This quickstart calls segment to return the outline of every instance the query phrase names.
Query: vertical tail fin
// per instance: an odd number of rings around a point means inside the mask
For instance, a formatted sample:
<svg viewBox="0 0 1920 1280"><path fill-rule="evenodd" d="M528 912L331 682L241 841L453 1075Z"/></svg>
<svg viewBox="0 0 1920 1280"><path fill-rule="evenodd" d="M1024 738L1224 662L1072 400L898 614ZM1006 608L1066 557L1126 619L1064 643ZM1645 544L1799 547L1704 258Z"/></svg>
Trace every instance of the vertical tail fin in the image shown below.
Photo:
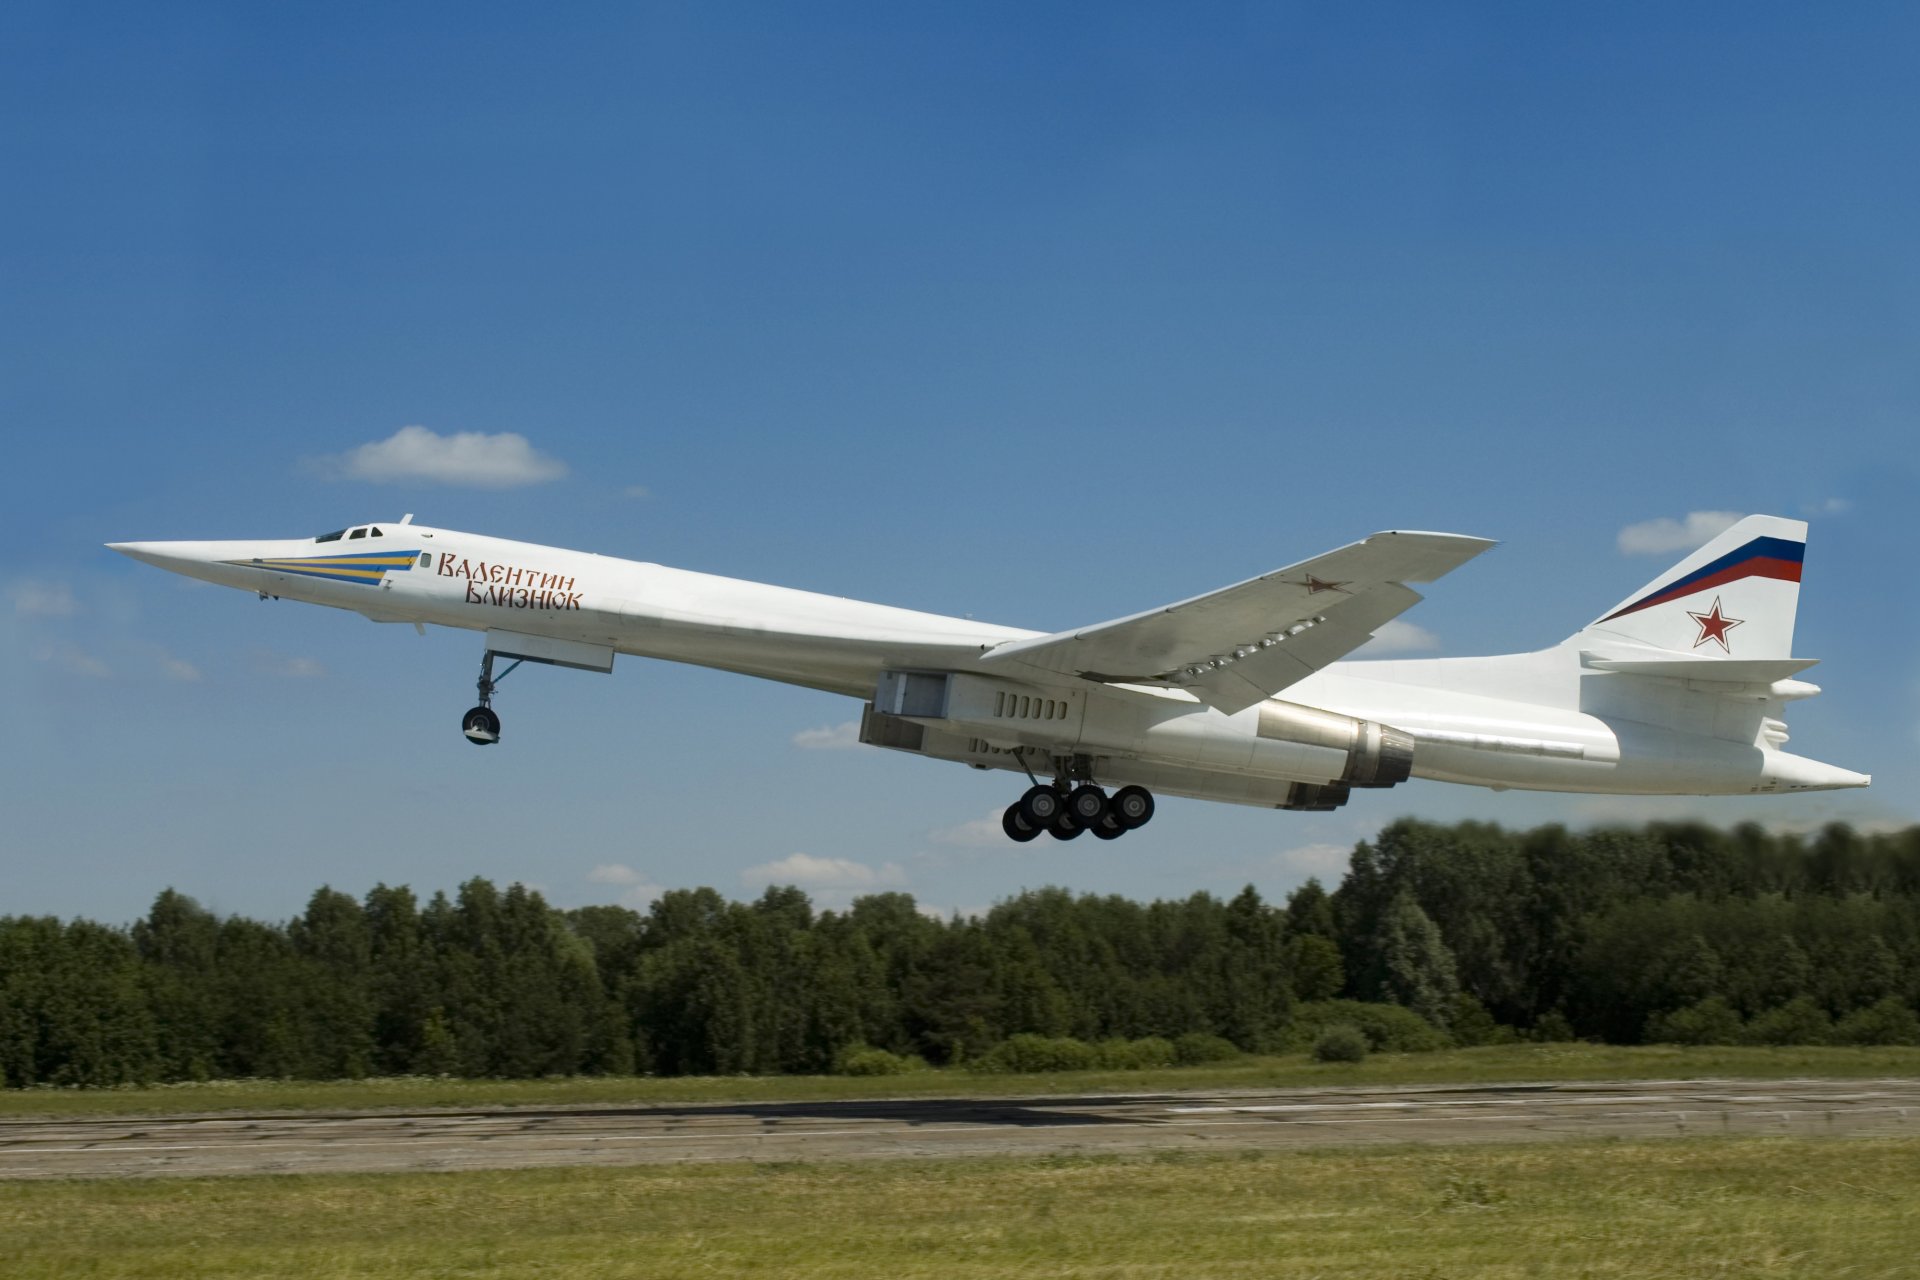
<svg viewBox="0 0 1920 1280"><path fill-rule="evenodd" d="M1803 521L1754 514L1744 518L1590 624L1576 638L1584 647L1605 647L1607 641L1707 658L1782 659L1792 657L1792 644L1807 527Z"/></svg>

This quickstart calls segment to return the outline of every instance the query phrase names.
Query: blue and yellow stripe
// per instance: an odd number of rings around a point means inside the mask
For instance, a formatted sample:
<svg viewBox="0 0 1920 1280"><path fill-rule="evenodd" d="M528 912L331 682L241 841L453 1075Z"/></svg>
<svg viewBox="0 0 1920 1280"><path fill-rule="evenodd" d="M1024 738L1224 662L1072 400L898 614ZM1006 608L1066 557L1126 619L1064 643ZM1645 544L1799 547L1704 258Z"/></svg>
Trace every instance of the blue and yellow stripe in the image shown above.
<svg viewBox="0 0 1920 1280"><path fill-rule="evenodd" d="M417 553L406 551L384 551L295 558L258 558L228 561L229 564L260 569L264 571L371 585L379 584L387 572L404 572L414 567Z"/></svg>

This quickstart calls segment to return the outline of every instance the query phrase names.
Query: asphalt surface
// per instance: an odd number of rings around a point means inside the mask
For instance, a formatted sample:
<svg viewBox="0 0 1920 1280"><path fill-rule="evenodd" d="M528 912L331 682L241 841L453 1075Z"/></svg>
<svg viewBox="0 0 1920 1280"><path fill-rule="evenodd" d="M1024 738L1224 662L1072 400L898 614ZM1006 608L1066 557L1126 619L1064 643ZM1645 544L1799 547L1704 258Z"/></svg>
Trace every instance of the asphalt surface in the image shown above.
<svg viewBox="0 0 1920 1280"><path fill-rule="evenodd" d="M1920 1079L1656 1081L1171 1093L1109 1096L617 1106L335 1113L218 1114L128 1118L0 1121L0 1180L436 1170L737 1161L789 1161L1177 1150L1287 1149L1393 1143L1441 1144L1700 1135L1858 1136L1920 1134Z"/></svg>

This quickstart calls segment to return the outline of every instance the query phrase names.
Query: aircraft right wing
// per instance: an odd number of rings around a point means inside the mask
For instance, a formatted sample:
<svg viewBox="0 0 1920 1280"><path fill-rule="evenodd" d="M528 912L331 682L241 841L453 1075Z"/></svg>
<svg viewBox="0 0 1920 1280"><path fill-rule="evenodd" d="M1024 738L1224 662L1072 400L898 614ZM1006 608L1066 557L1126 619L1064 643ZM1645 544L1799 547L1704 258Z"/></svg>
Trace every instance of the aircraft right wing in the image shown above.
<svg viewBox="0 0 1920 1280"><path fill-rule="evenodd" d="M1066 632L1004 643L983 654L982 660L1049 676L1070 675L1102 683L1163 684L1187 689L1199 699L1229 714L1256 704L1361 646L1382 625L1423 598L1404 583L1433 581L1495 544L1488 540L1453 534L1390 531L1244 582L1148 612Z"/></svg>

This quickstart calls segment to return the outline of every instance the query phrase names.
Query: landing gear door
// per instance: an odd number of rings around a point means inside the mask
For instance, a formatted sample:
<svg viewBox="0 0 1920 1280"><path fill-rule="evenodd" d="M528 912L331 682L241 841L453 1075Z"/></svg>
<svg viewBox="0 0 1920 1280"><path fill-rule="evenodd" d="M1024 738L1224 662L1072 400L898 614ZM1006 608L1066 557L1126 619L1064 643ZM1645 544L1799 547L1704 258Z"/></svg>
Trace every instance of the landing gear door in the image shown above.
<svg viewBox="0 0 1920 1280"><path fill-rule="evenodd" d="M610 646L594 645L576 641L490 629L486 634L487 650L497 655L548 664L609 674L613 668L614 652Z"/></svg>

